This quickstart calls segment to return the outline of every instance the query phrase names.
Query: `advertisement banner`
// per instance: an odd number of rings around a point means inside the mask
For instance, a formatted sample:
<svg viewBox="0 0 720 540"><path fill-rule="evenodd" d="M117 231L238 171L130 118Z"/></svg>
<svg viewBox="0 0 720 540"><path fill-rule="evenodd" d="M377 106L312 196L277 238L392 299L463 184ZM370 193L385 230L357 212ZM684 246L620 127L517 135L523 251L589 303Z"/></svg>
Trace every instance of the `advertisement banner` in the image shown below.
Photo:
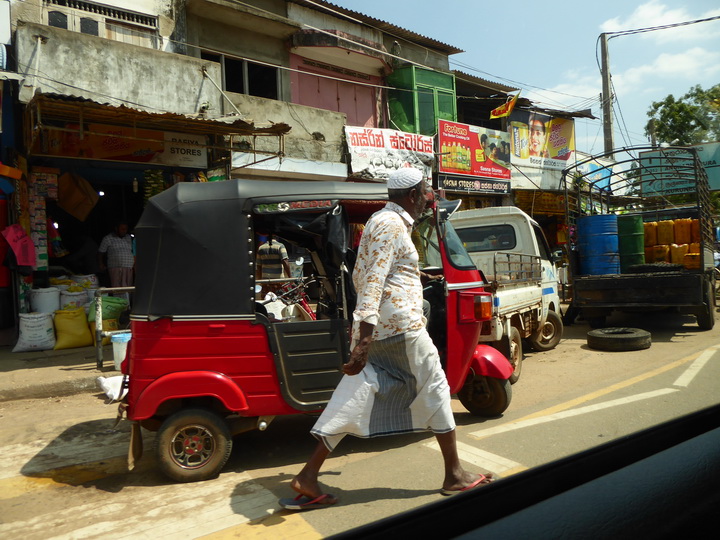
<svg viewBox="0 0 720 540"><path fill-rule="evenodd" d="M429 136L415 134L386 129L345 126L345 133L348 147L351 158L351 175L360 178L386 181L391 172L408 164L417 168L422 171L425 178L429 180L431 176L434 157L433 138Z"/></svg>
<svg viewBox="0 0 720 540"><path fill-rule="evenodd" d="M78 124L67 124L65 128L72 131L62 131L48 130L42 144L41 152L49 155L102 160L153 163L180 167L197 168L207 168L207 160L206 137L202 135L195 135L99 124L88 124L86 131L81 138Z"/></svg>
<svg viewBox="0 0 720 540"><path fill-rule="evenodd" d="M695 184L686 177L692 174L692 171L683 171L684 179L678 178L677 167L672 157L674 155L681 155L685 158L682 162L684 167L691 167L691 163L687 159L689 153L683 150L673 150L640 152L640 165L650 167L653 171L652 178L647 178L643 174L643 194L648 196L657 195L669 195L695 192ZM714 142L691 146L697 150L698 156L704 167L707 174L710 192L720 190L720 142Z"/></svg>
<svg viewBox="0 0 720 540"><path fill-rule="evenodd" d="M438 132L438 141L441 157L439 165L439 173L458 174L485 178L509 180L511 176L510 167L510 148L509 135L504 132L439 119Z"/></svg>
<svg viewBox="0 0 720 540"><path fill-rule="evenodd" d="M524 111L514 111L510 117L509 127L512 150L512 162L519 166L528 166L552 169L563 169L574 160L575 148L574 121L570 119L557 118L539 113Z"/></svg>
<svg viewBox="0 0 720 540"><path fill-rule="evenodd" d="M613 167L610 165L605 165L597 161L591 161L577 167L578 172L585 175L586 180L591 183L593 189L606 189L610 188L611 180L613 177Z"/></svg>

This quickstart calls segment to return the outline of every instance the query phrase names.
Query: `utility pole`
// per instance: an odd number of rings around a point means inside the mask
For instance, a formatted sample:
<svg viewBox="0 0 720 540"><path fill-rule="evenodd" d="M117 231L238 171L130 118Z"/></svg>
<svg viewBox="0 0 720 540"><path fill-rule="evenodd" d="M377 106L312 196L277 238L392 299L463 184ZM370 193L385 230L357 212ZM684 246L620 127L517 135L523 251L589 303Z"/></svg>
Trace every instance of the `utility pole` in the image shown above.
<svg viewBox="0 0 720 540"><path fill-rule="evenodd" d="M601 45L602 93L603 123L604 143L604 150L607 155L614 150L612 104L613 98L611 88L611 77L609 69L608 38L607 32L600 35Z"/></svg>

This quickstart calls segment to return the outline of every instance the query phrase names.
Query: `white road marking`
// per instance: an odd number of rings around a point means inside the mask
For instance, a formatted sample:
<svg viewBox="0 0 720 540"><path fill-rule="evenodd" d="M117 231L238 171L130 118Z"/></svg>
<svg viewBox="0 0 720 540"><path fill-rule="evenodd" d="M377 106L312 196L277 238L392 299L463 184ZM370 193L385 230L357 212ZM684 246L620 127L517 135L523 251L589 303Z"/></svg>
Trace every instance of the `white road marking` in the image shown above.
<svg viewBox="0 0 720 540"><path fill-rule="evenodd" d="M457 442L458 454L461 460L481 468L498 474L509 470L525 468L521 464L503 457L477 448L466 443ZM437 451L441 451L436 441L432 441L424 444L427 447Z"/></svg>
<svg viewBox="0 0 720 540"><path fill-rule="evenodd" d="M512 431L554 421L584 414L613 407L625 405L633 402L657 397L678 391L678 389L667 388L640 394L633 396L622 398L549 415L518 422L514 422L470 433L469 435L478 439L493 435Z"/></svg>
<svg viewBox="0 0 720 540"><path fill-rule="evenodd" d="M706 350L697 358L673 384L675 386L687 387L710 359L717 351L717 346Z"/></svg>

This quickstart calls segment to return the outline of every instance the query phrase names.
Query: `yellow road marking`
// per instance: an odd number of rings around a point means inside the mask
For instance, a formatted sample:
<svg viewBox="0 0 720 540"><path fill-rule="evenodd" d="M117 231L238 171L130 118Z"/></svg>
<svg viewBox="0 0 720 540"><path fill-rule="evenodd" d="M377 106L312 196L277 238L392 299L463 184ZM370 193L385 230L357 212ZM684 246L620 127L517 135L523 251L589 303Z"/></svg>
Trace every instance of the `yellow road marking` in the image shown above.
<svg viewBox="0 0 720 540"><path fill-rule="evenodd" d="M249 539L258 538L286 539L313 540L324 537L306 521L301 513L290 512L281 510L268 516L204 536L198 538L198 540L227 540L237 538Z"/></svg>
<svg viewBox="0 0 720 540"><path fill-rule="evenodd" d="M0 500L7 500L37 489L57 488L67 486L77 486L113 475L127 472L126 458L112 458L94 462L52 469L32 474L7 478L0 480Z"/></svg>

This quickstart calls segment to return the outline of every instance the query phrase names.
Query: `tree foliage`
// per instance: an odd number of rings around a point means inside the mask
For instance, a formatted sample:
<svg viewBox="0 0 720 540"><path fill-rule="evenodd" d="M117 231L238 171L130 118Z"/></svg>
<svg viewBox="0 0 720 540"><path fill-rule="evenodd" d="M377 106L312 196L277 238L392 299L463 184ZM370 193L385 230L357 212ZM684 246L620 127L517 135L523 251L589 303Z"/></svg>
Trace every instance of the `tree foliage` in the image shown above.
<svg viewBox="0 0 720 540"><path fill-rule="evenodd" d="M700 85L694 86L683 96L678 99L669 94L663 101L653 102L647 114L650 119L646 125L645 132L649 137L653 136L657 144L664 143L679 145L689 145L720 140L720 83L707 90L703 90Z"/></svg>

